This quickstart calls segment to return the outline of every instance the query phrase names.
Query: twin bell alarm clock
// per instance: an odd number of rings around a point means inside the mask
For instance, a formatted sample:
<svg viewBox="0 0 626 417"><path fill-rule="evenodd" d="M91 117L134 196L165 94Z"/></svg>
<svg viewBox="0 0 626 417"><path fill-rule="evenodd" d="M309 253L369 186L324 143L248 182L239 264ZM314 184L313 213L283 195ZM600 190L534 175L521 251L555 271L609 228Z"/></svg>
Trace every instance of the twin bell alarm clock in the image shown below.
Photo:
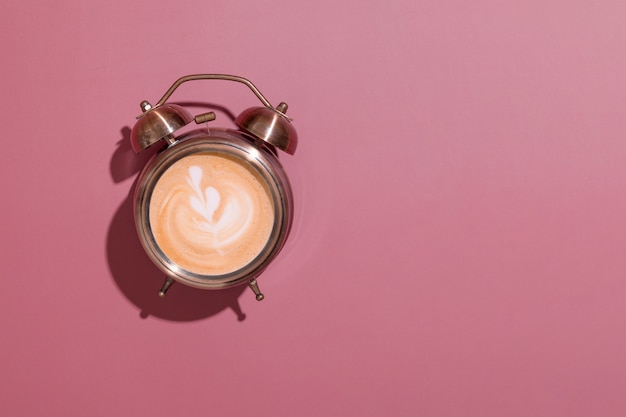
<svg viewBox="0 0 626 417"><path fill-rule="evenodd" d="M287 176L278 160L278 151L294 154L297 146L297 135L290 118L286 114L287 106L284 102L274 107L249 80L238 76L219 74L199 74L179 78L154 106L144 100L140 105L142 112L132 130L130 139L133 150L138 153L159 143L163 147L151 158L139 175L134 196L134 216L138 235L145 252L166 277L158 295L163 296L174 282L201 289L213 290L248 284L259 301L264 298L256 279L278 254L288 237L293 217L293 196ZM216 118L213 111L193 116L184 106L166 102L182 83L199 80L224 80L245 84L264 105L245 110L234 120L238 129L218 128L208 124ZM202 126L177 135L177 131L193 122Z"/></svg>

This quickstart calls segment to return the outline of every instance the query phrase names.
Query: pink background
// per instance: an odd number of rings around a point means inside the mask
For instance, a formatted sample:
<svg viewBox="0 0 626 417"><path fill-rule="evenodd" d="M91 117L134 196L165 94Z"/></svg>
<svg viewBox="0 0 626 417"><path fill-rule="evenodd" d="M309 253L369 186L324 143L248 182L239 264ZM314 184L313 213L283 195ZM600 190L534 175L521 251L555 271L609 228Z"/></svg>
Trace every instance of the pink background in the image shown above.
<svg viewBox="0 0 626 417"><path fill-rule="evenodd" d="M626 416L626 255L626 4L623 0L334 1L106 1L5 2L0 13L3 150L0 154L3 283L0 305L0 405L5 416ZM132 155L127 140L142 98L155 102L179 76L201 72L237 74L251 79L272 102L288 101L301 142L295 157L281 156L293 185L297 208L293 233L283 253L259 280L267 299L259 304L245 287L216 293L175 286L163 301L155 296L163 277L141 251L133 227L128 196L145 157ZM184 85L172 99L221 106L215 126L230 126L229 117L258 102L243 85L208 81Z"/></svg>

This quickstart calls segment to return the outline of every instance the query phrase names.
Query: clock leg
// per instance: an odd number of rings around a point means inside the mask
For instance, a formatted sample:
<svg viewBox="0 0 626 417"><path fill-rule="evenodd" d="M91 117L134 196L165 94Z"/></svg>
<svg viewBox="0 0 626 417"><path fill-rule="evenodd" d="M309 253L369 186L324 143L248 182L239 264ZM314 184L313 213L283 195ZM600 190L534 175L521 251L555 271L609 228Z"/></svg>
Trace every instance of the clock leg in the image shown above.
<svg viewBox="0 0 626 417"><path fill-rule="evenodd" d="M167 277L164 282L158 294L161 298L165 296L168 290L173 283L174 281L172 278L168 277Z"/></svg>
<svg viewBox="0 0 626 417"><path fill-rule="evenodd" d="M255 295L257 301L260 301L264 299L264 295L261 292L258 285L257 281L254 278L249 281L248 286L251 288Z"/></svg>

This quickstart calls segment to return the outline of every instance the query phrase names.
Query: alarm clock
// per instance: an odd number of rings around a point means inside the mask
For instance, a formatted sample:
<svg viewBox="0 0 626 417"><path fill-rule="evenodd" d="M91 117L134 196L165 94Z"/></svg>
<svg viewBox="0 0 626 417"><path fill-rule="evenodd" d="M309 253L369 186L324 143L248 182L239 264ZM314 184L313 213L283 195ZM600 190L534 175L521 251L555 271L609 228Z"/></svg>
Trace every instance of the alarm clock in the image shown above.
<svg viewBox="0 0 626 417"><path fill-rule="evenodd" d="M281 103L275 108L249 80L238 76L221 74L197 74L179 78L153 107L148 101L141 101L142 114L138 116L130 137L132 149L138 153L157 144L163 145L147 163L139 175L134 195L134 217L139 240L147 255L166 276L158 295L163 297L174 282L201 289L213 290L248 284L259 301L264 298L257 281L258 276L276 257L286 242L293 220L293 196L288 178L278 158L278 151L293 155L299 142L291 120L286 114L287 104ZM184 106L166 102L182 83L197 80L224 80L245 84L264 105L244 110L235 120L236 129L209 126L216 113L210 112L193 116ZM200 126L180 130L193 122Z"/></svg>

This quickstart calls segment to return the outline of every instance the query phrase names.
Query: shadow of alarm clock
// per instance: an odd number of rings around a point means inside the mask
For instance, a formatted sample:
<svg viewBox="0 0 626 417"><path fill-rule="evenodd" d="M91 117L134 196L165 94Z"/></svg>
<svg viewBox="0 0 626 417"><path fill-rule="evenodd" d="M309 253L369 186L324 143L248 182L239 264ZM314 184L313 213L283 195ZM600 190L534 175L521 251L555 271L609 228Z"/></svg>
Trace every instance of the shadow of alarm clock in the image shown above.
<svg viewBox="0 0 626 417"><path fill-rule="evenodd" d="M247 284L260 302L264 298L256 279L278 254L288 238L293 216L293 196L287 176L277 158L277 149L293 155L297 146L297 134L286 114L287 104L281 103L275 108L249 80L238 76L219 74L197 74L179 78L154 106L144 100L140 105L142 111L130 135L131 145L136 154L159 142L165 146L149 160L139 175L134 195L134 220L141 245L151 260L167 276L158 294L163 297L174 282L201 289L216 290ZM236 129L204 127L175 136L176 131L193 122L206 125L216 117L213 111L193 116L184 106L166 102L182 83L197 80L223 80L241 83L249 87L264 106L246 109L235 119Z"/></svg>

